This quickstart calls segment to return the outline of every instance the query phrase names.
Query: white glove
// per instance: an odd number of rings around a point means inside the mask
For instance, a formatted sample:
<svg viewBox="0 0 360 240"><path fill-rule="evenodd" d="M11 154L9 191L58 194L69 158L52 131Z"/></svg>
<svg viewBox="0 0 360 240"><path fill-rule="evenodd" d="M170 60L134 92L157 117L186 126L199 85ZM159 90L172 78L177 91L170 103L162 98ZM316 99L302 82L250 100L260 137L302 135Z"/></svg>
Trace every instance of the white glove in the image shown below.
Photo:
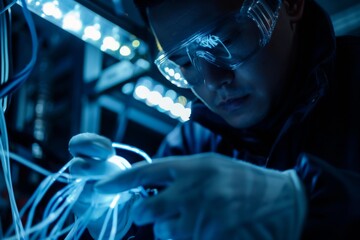
<svg viewBox="0 0 360 240"><path fill-rule="evenodd" d="M90 133L83 133L73 137L69 143L69 151L73 156L72 163L69 169L72 176L82 179L89 179L86 184L79 198L75 204L72 210L79 219L89 208L93 208L89 220L87 227L91 235L96 239L102 238L107 239L111 238L115 239L119 239L127 233L133 222L128 213L133 202L140 196L133 191L125 191L114 194L106 195L93 192L93 185L95 181L120 172L129 167L126 160L120 157L115 155L115 151L110 140L104 137ZM118 211L112 213L116 215L116 233L111 231L115 229L112 225L113 221L109 212L116 207ZM102 230L103 226L108 222L106 230Z"/></svg>
<svg viewBox="0 0 360 240"><path fill-rule="evenodd" d="M141 225L153 223L156 237L162 239L191 239L200 240L237 239L256 240L260 239L295 240L300 238L307 207L306 199L303 187L295 171L291 170L283 172L259 167L251 164L214 153L185 156L177 156L154 160L152 164L140 164L96 184L94 189L101 194L112 194L143 185L152 185L161 184L167 187L157 195L138 201L133 207L131 214L136 224Z"/></svg>

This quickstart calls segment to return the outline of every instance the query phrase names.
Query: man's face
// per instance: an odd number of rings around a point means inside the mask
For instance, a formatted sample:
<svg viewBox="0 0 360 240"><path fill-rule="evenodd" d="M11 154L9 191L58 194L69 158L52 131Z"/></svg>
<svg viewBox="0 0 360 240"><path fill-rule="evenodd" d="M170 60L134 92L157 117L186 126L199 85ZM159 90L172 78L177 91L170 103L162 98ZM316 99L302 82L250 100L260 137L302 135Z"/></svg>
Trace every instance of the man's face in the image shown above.
<svg viewBox="0 0 360 240"><path fill-rule="evenodd" d="M198 62L201 69L198 77L202 79L200 83L191 88L194 94L211 110L219 115L232 126L236 128L245 128L250 127L258 123L266 117L270 111L276 108L280 101L287 101L280 98L286 84L286 78L292 63L293 35L289 20L282 6L277 24L269 44L260 50L243 64L234 70L230 70L218 67L201 58ZM219 0L201 0L197 1L189 0L167 0L161 4L150 9L149 14L150 23L159 42L165 52L176 47L179 43L218 18L240 8L243 1Z"/></svg>

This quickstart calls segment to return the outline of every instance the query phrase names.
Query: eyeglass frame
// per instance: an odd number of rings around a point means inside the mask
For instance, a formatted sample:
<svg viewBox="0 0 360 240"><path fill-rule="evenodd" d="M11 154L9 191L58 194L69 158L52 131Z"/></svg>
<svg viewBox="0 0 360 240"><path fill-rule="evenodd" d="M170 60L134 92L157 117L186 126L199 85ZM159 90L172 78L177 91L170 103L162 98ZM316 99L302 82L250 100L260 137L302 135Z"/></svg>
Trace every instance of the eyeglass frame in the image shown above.
<svg viewBox="0 0 360 240"><path fill-rule="evenodd" d="M244 60L233 66L228 67L228 69L235 69L248 59L252 57L258 50L266 46L270 40L278 19L281 6L282 0L245 0L240 9L232 13L237 18L244 17L248 18L252 21L254 21L260 33L258 49L253 52ZM184 40L177 46L166 52L161 49L158 55L154 62L163 76L175 85L181 88L189 88L194 87L182 76L181 69L179 79L172 81L162 68L163 63L166 61L175 65L179 68L182 67L168 58L180 49L187 48L188 45L200 37L207 36L218 37L218 36L208 34L215 28L211 28L208 26L213 26L224 18L224 17L214 21ZM227 51L231 56L231 53L223 42L219 38L219 42ZM271 2L276 6L272 10L269 2ZM193 65L192 59L187 50L188 57ZM205 58L205 60L215 65L215 61L212 62ZM217 66L221 68L225 66Z"/></svg>

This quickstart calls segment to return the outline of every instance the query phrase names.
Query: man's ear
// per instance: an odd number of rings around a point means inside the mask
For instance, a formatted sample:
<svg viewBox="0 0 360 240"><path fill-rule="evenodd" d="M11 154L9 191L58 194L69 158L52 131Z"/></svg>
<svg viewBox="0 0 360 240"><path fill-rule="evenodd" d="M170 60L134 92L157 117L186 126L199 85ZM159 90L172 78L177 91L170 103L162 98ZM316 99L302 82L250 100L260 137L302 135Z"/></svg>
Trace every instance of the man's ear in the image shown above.
<svg viewBox="0 0 360 240"><path fill-rule="evenodd" d="M305 0L284 0L283 3L287 13L290 19L293 23L295 23L300 20L303 14L304 7L305 3Z"/></svg>

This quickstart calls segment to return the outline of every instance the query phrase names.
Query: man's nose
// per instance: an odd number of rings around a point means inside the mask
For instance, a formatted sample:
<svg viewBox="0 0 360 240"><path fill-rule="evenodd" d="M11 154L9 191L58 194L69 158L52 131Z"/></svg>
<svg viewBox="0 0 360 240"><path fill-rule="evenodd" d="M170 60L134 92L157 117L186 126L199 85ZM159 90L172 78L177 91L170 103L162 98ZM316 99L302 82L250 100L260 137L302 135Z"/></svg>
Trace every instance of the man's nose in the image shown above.
<svg viewBox="0 0 360 240"><path fill-rule="evenodd" d="M204 79L204 83L206 87L210 90L215 90L231 83L234 79L235 75L233 70L223 68L215 65L216 64L211 63L204 59L199 59L200 72L201 72Z"/></svg>

